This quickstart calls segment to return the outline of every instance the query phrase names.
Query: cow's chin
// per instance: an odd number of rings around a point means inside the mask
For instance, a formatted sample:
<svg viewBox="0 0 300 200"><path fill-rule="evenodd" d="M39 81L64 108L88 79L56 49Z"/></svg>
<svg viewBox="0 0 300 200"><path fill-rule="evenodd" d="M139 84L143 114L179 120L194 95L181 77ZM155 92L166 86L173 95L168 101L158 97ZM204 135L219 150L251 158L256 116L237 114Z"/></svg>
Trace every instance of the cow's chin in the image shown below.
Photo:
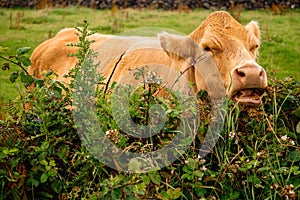
<svg viewBox="0 0 300 200"><path fill-rule="evenodd" d="M232 100L240 105L243 105L251 107L257 107L261 105L262 103L262 96L265 91L265 89L259 88L252 88L248 89L242 89L236 92L235 93L232 97Z"/></svg>

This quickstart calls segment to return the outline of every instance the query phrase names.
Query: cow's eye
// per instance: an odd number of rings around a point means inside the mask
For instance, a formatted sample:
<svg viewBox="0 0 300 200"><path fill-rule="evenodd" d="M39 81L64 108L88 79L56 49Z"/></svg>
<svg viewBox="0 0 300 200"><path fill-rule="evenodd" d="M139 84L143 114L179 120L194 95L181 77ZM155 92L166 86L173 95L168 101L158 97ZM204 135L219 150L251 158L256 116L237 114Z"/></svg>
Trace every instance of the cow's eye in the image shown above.
<svg viewBox="0 0 300 200"><path fill-rule="evenodd" d="M253 46L250 48L250 51L254 51L260 46L257 44Z"/></svg>
<svg viewBox="0 0 300 200"><path fill-rule="evenodd" d="M204 50L208 52L211 52L213 50L209 47L207 46L203 48L205 49Z"/></svg>

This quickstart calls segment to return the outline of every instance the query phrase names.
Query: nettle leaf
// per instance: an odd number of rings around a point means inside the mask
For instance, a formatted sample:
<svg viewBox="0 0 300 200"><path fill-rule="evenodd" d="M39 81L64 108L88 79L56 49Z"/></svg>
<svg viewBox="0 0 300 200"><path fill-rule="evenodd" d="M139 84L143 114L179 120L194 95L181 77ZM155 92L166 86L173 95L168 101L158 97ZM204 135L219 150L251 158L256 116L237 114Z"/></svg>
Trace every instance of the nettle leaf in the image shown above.
<svg viewBox="0 0 300 200"><path fill-rule="evenodd" d="M12 83L15 82L19 75L19 73L15 71L15 72L12 73L10 77L10 80Z"/></svg>
<svg viewBox="0 0 300 200"><path fill-rule="evenodd" d="M23 48L18 48L17 51L17 55L23 55L29 52L31 48L32 47L21 47Z"/></svg>
<svg viewBox="0 0 300 200"><path fill-rule="evenodd" d="M154 184L159 185L161 181L161 177L160 177L159 173L155 172L149 172L148 175L151 180Z"/></svg>
<svg viewBox="0 0 300 200"><path fill-rule="evenodd" d="M48 180L48 176L47 173L43 173L40 178L40 182L43 183L47 181Z"/></svg>
<svg viewBox="0 0 300 200"><path fill-rule="evenodd" d="M179 198L182 194L181 189L179 188L175 188L177 189L169 189L167 190L168 198L171 199L175 199Z"/></svg>
<svg viewBox="0 0 300 200"><path fill-rule="evenodd" d="M62 187L62 183L58 181L54 181L53 183L52 181L51 188L57 193L61 193L61 192L63 188Z"/></svg>
<svg viewBox="0 0 300 200"><path fill-rule="evenodd" d="M54 86L53 90L55 90L53 92L55 97L59 99L63 98L62 97L62 89L59 87Z"/></svg>
<svg viewBox="0 0 300 200"><path fill-rule="evenodd" d="M28 75L23 72L20 73L21 80L22 82L27 84L30 85L34 82L33 78L29 75Z"/></svg>
<svg viewBox="0 0 300 200"><path fill-rule="evenodd" d="M300 161L300 152L299 152L296 150L292 151L291 151L288 156L288 160L292 162L296 162Z"/></svg>
<svg viewBox="0 0 300 200"><path fill-rule="evenodd" d="M32 185L36 187L38 187L40 183L40 181L32 177L31 177L26 181L26 185L31 186Z"/></svg>
<svg viewBox="0 0 300 200"><path fill-rule="evenodd" d="M18 56L17 59L19 62L20 63L21 63L25 66L27 67L31 65L31 62L29 58L25 56Z"/></svg>
<svg viewBox="0 0 300 200"><path fill-rule="evenodd" d="M120 188L115 188L112 192L112 196L111 196L113 200L117 199L115 200L117 200L121 198L121 192Z"/></svg>
<svg viewBox="0 0 300 200"><path fill-rule="evenodd" d="M43 86L45 81L41 79L36 79L34 80L36 87L42 87Z"/></svg>
<svg viewBox="0 0 300 200"><path fill-rule="evenodd" d="M56 176L57 173L55 172L57 171L51 170L49 171L48 171L47 175L49 176L47 177L52 177Z"/></svg>

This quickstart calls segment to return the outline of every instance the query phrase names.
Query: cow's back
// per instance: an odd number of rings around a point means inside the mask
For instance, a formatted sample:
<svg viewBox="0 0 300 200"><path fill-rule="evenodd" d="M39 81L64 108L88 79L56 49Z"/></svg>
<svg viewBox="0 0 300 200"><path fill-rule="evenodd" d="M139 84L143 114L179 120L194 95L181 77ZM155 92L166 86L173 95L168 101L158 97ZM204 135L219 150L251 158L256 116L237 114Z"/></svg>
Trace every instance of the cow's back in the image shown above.
<svg viewBox="0 0 300 200"><path fill-rule="evenodd" d="M33 75L37 78L43 78L43 72L51 71L58 75L57 79L62 81L69 82L69 80L66 80L63 76L68 73L69 70L75 66L78 57L70 56L70 54L77 54L78 48L74 46L68 46L68 44L77 43L79 40L78 35L76 35L77 30L74 28L66 28L57 33L55 37L47 40L38 46L34 51L31 56L31 65L28 69L29 74ZM90 46L93 48L109 38L111 36L107 35L98 34L94 34L88 37L89 40L94 40L94 43Z"/></svg>

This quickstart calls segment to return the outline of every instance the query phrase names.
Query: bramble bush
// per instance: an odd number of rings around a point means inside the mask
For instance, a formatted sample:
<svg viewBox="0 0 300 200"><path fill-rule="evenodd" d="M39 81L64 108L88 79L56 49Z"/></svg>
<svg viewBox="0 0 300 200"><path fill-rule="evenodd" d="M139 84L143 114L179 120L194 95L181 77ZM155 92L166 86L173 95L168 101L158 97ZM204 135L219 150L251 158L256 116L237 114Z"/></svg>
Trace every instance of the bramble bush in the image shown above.
<svg viewBox="0 0 300 200"><path fill-rule="evenodd" d="M72 117L72 93L76 83L67 86L55 79L55 74L47 73L44 80L35 79L28 75L25 68L30 65L30 61L26 55L30 48L20 48L15 56L7 58L2 53L1 57L7 61L2 70L9 70L9 64L15 64L21 67L21 71L12 72L10 79L13 83L19 79L25 88L33 84L36 88L25 90L27 94L6 104L2 103L0 110L0 174L1 180L0 199L159 199L300 199L300 130L299 124L300 114L299 83L291 78L280 80L270 79L268 88L263 100L264 104L258 109L249 109L240 107L228 100L227 105L226 119L221 138L210 154L204 158L199 158L198 154L210 122L211 103L205 91L200 91L197 96L199 104L200 116L198 132L189 148L177 161L162 169L145 173L128 173L111 169L92 156L83 144L81 136L77 134L77 128ZM144 85L137 88L130 98L129 112L133 122L146 126L149 122L149 108L154 104L159 104L167 113L167 120L162 130L154 138L135 138L123 132L114 120L110 100L114 84L106 90L102 87L96 91L95 110L99 119L99 124L103 129L106 137L125 151L142 152L149 152L162 147L173 139L179 122L181 109L174 93L166 99L154 96L160 88L157 82L146 83L144 79ZM85 22L82 29L78 28L79 44L70 44L79 47L78 62L75 68L68 76L75 78L78 70L88 57L94 54L88 49L91 42L85 38L90 34L87 30L89 24ZM146 72L142 70L136 73L137 77L144 77ZM102 77L98 77L99 85L104 84ZM87 81L88 73L86 77L82 76L80 80ZM29 102L31 109L24 109ZM82 103L89 103L83 98Z"/></svg>

